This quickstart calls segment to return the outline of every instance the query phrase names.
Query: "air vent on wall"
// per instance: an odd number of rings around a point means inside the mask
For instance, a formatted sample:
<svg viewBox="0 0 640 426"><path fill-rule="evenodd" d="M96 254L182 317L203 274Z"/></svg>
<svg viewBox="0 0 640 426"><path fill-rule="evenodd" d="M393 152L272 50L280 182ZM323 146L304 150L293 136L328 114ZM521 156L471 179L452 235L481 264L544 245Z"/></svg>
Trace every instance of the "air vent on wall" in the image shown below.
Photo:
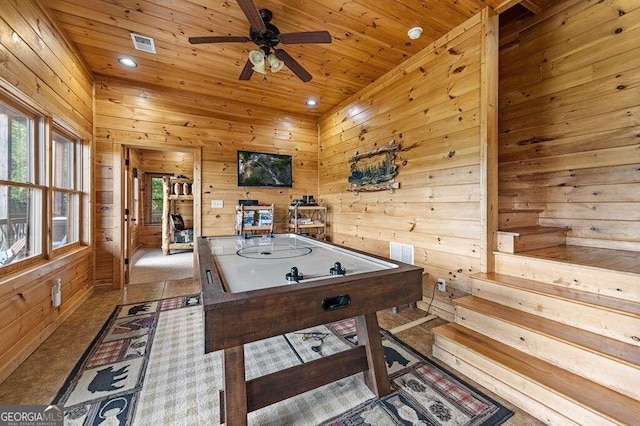
<svg viewBox="0 0 640 426"><path fill-rule="evenodd" d="M398 261L414 265L414 246L400 243L390 242L390 255L389 257L393 260L398 260Z"/></svg>
<svg viewBox="0 0 640 426"><path fill-rule="evenodd" d="M134 33L130 33L135 48L142 51L155 54L156 52L154 41L152 38Z"/></svg>

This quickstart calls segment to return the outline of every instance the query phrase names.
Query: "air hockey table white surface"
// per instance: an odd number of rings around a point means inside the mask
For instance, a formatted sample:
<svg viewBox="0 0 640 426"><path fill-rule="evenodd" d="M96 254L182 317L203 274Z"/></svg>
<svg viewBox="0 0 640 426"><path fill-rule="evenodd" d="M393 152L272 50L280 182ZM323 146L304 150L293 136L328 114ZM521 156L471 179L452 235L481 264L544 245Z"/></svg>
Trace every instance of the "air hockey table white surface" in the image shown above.
<svg viewBox="0 0 640 426"><path fill-rule="evenodd" d="M294 234L274 234L270 236L263 236L246 239L242 236L222 237L211 237L207 238L226 291L234 293L307 282L334 277L330 272L337 262L344 268L346 276L387 269L398 268L396 264L360 253ZM289 281L286 276L294 266L303 277L297 281Z"/></svg>

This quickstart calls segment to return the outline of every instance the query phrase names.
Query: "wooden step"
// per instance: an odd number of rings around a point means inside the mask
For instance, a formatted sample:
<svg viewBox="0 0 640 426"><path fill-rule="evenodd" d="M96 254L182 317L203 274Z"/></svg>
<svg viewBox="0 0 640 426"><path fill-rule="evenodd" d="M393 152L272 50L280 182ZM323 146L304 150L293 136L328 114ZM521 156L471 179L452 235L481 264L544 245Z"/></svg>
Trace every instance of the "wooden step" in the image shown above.
<svg viewBox="0 0 640 426"><path fill-rule="evenodd" d="M525 278L557 285L563 285L568 287L621 299L633 301L640 303L640 274L619 271L558 260L527 256L526 253L515 254L499 253L494 253L496 272Z"/></svg>
<svg viewBox="0 0 640 426"><path fill-rule="evenodd" d="M640 348L640 303L618 299L574 289L506 275L491 273L480 273L472 275L473 295L506 306L586 330L636 346Z"/></svg>
<svg viewBox="0 0 640 426"><path fill-rule="evenodd" d="M497 232L497 248L499 252L512 253L517 253L529 250L533 250L565 244L567 228L557 227L531 226L524 227L501 229Z"/></svg>
<svg viewBox="0 0 640 426"><path fill-rule="evenodd" d="M616 424L636 424L640 416L640 402L547 362L510 347L498 341L473 331L459 324L450 323L433 329L435 340L433 355L438 359L483 385L549 424L574 424L593 425Z"/></svg>
<svg viewBox="0 0 640 426"><path fill-rule="evenodd" d="M499 219L498 224L499 229L534 226L538 225L539 214L544 211L541 209L499 209L498 216Z"/></svg>
<svg viewBox="0 0 640 426"><path fill-rule="evenodd" d="M558 366L636 399L640 400L640 351L638 347L535 315L524 312L473 296L467 296L453 300L456 307L456 322L468 328Z"/></svg>

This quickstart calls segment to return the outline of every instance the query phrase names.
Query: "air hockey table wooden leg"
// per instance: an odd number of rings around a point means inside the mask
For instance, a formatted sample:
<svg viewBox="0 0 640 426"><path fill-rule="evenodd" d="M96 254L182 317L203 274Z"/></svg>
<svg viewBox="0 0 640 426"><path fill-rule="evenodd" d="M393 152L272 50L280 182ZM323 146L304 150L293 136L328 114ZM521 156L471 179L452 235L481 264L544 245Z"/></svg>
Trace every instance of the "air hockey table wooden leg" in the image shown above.
<svg viewBox="0 0 640 426"><path fill-rule="evenodd" d="M375 313L371 313L356 317L356 326L358 345L365 346L367 356L367 360L369 369L364 372L365 382L374 394L379 398L388 395L391 391L384 355L384 350L381 341L381 337L377 321L377 317Z"/></svg>
<svg viewBox="0 0 640 426"><path fill-rule="evenodd" d="M223 350L223 368L224 392L221 403L224 403L224 416L220 423L224 422L228 425L234 425L247 426L247 397L245 375L244 345L239 346Z"/></svg>

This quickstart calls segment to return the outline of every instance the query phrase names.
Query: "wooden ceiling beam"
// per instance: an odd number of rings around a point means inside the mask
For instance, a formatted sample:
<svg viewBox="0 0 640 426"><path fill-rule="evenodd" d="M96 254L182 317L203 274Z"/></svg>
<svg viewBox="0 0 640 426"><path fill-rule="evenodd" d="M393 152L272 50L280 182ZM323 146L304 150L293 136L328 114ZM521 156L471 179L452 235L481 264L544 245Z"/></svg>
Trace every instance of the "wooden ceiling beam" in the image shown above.
<svg viewBox="0 0 640 426"><path fill-rule="evenodd" d="M537 14L543 9L536 4L534 0L505 0L498 3L493 7L494 11L498 14L502 13L507 10L516 5L519 4L535 14Z"/></svg>

